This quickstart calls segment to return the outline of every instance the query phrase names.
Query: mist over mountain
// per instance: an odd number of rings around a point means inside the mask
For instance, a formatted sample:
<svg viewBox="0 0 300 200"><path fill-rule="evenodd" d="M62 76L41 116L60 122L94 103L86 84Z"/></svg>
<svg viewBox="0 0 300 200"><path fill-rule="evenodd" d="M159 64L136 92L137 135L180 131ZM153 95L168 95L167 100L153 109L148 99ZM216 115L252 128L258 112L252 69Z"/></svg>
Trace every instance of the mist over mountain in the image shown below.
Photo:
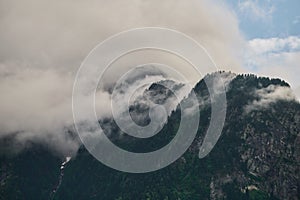
<svg viewBox="0 0 300 200"><path fill-rule="evenodd" d="M279 79L273 79L251 75L240 75L227 72L217 72L208 75L193 88L199 103L200 116L199 127L197 135L192 144L182 157L167 167L154 172L143 174L133 174L116 171L104 165L93 157L84 147L80 146L76 156L72 153L72 159L65 163L65 154L58 154L48 143L35 141L29 143L18 152L10 151L15 147L14 136L1 138L0 176L0 199L119 199L256 199L299 199L300 191L299 167L300 163L300 104L296 100L288 83ZM180 121L180 108L174 99L174 93L169 89L154 81L150 87L146 87L136 95L137 98L130 102L129 112L134 122L144 127L150 122L149 113L149 108L153 103L167 106L168 119L161 119L163 126L159 133L149 138L135 138L122 132L112 118L108 117L102 118L99 122L105 133L113 143L126 150L142 153L157 150L169 143L175 137ZM226 88L227 106L226 118L222 134L216 145L206 157L199 159L199 150L207 130L211 116L211 104L215 97L211 96L207 87L206 82L213 81L217 92L219 77L221 77ZM189 97L188 92L182 83L177 83L170 80L163 80L164 85L169 85L174 91L182 91L181 101ZM67 136L79 142L74 131L66 129Z"/></svg>

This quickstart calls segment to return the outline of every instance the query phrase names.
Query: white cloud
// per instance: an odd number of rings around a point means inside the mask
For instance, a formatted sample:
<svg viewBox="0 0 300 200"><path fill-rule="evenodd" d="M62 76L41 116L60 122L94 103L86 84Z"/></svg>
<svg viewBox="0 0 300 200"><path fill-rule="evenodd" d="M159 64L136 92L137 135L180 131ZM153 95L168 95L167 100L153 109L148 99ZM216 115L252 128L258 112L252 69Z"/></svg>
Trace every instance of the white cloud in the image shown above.
<svg viewBox="0 0 300 200"><path fill-rule="evenodd" d="M253 111L251 110L256 110L269 107L270 104L279 100L284 100L288 101L295 100L295 97L291 89L292 88L280 86L271 85L266 88L259 89L255 91L255 96L259 97L258 98L258 100L255 100L245 107L245 110L247 113Z"/></svg>
<svg viewBox="0 0 300 200"><path fill-rule="evenodd" d="M25 1L9 0L0 0L0 91L2 95L0 105L0 138L12 133L17 134L17 142L24 143L31 141L40 141L64 153L76 150L79 143L66 135L64 130L73 126L71 103L72 86L76 71L87 53L97 44L113 34L132 28L147 26L157 26L175 29L191 36L206 48L220 68L237 72L242 71L240 67L242 60L240 51L247 45L247 63L254 63L258 70L254 71L262 75L280 76L297 86L298 80L300 58L298 37L262 39L255 39L246 44L238 26L238 20L234 14L225 7L209 0L197 1L168 0L164 1L154 0L148 1L134 0L129 3L121 0L113 0L109 1L101 0L82 1L62 0L58 1L42 0L29 0ZM256 1L246 0L239 3L240 11L257 19L269 19L274 11L274 7L268 4L263 6ZM110 115L110 95L106 92L101 91L96 94L97 98L98 117ZM138 60L143 62L143 56L138 56ZM189 71L185 67L183 71ZM110 76L105 78L110 80Z"/></svg>
<svg viewBox="0 0 300 200"><path fill-rule="evenodd" d="M285 38L266 38L268 39L257 38L249 41L248 46L245 51L245 65L254 73L256 73L262 76L266 76L277 77L283 79L287 81L291 84L292 88L296 88L300 86L299 78L300 70L299 66L300 60L300 38L296 36L290 36Z"/></svg>
<svg viewBox="0 0 300 200"><path fill-rule="evenodd" d="M40 141L56 148L65 148L64 152L74 150L77 143L65 135L65 129L73 125L71 106L71 98L72 86L77 68L90 50L97 44L113 34L132 28L147 26L157 26L175 29L191 36L206 47L218 66L230 66L231 70L239 70L240 61L238 57L238 53L244 41L238 27L238 20L227 8L207 0L201 1L194 0L190 1L172 0L162 1L154 0L148 1L134 0L129 3L121 0L106 1L102 0L81 1L63 0L58 1L40 0L19 1L15 0L0 0L0 90L1 94L0 113L0 138L12 133L17 133L19 142ZM107 114L105 110L109 102L109 95L98 93L99 103L102 108L100 114ZM226 18L226 24L222 22Z"/></svg>
<svg viewBox="0 0 300 200"><path fill-rule="evenodd" d="M265 39L257 38L249 41L249 47L252 52L253 53L257 55L259 54L270 53L286 51L300 51L300 38L296 36L288 36L290 37L282 38L269 38Z"/></svg>
<svg viewBox="0 0 300 200"><path fill-rule="evenodd" d="M293 90L295 95L296 95L299 102L300 102L300 87L298 87Z"/></svg>
<svg viewBox="0 0 300 200"><path fill-rule="evenodd" d="M295 25L298 24L300 21L300 16L296 16L294 20L291 22Z"/></svg>
<svg viewBox="0 0 300 200"><path fill-rule="evenodd" d="M256 20L268 20L272 18L272 15L275 10L275 9L274 5L270 4L269 0L266 5L263 5L262 2L261 2L257 0L241 0L243 1L239 1L238 5L239 11L251 19Z"/></svg>

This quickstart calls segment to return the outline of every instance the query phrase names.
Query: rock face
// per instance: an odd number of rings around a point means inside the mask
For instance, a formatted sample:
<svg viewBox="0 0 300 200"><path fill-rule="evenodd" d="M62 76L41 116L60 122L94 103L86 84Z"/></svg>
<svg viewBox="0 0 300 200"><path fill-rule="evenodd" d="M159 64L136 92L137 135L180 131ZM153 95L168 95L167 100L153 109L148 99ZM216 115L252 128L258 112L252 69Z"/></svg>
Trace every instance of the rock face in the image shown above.
<svg viewBox="0 0 300 200"><path fill-rule="evenodd" d="M198 159L199 147L203 140L205 132L208 126L211 112L209 93L203 80L196 85L195 92L204 103L199 105L201 117L199 131L193 143L184 155L170 166L155 172L144 174L129 174L116 171L105 166L93 158L83 147L79 150L78 155L64 166L64 175L54 196L50 195L59 181L60 174L61 160L47 151L44 147L34 147L15 156L8 157L3 155L0 159L0 199L120 199L228 199L290 199L295 200L300 198L300 104L286 97L279 92L289 88L288 84L278 79L258 78L252 75L235 75L228 73L220 73L224 79L230 78L230 83L226 84L227 96L227 112L225 124L221 136L216 145L209 155L202 159ZM180 121L180 111L176 110L170 116L167 123L160 133L149 139L135 139L125 136L121 140L114 135L116 144L126 149L141 152L158 149L166 144L174 137ZM166 90L154 85L146 94L169 94ZM101 125L114 125L113 120L107 120ZM139 105L135 105L133 114L145 112L138 112ZM271 86L277 90L261 92ZM211 74L205 78L214 79L217 74ZM119 134L120 130L115 127L114 132Z"/></svg>
<svg viewBox="0 0 300 200"><path fill-rule="evenodd" d="M266 88L271 84L277 85L281 87L287 87L286 83L275 80L271 80L267 81L263 78L258 78L251 75L247 76L238 76L232 81L230 90L228 93L229 104L228 109L229 110L223 135L225 140L230 139L237 140L236 147L228 147L232 153L232 157L236 159L233 164L235 169L229 176L242 188L248 189L248 191L264 191L270 198L289 199L299 199L299 143L300 123L299 119L300 113L299 108L299 104L293 101L286 101L282 99L278 99L271 102L265 107L252 110L251 112L245 112L245 108L254 101L257 102L261 99L256 99L255 91ZM237 83L244 82L243 85ZM222 181L218 184L223 185ZM235 168L239 165L239 169Z"/></svg>

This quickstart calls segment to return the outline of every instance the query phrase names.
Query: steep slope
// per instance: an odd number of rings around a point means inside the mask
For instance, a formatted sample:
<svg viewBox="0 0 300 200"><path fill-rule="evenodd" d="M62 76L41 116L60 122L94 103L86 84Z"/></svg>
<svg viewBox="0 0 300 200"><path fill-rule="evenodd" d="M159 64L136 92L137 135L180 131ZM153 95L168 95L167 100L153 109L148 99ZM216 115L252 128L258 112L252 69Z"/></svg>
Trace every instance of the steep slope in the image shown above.
<svg viewBox="0 0 300 200"><path fill-rule="evenodd" d="M179 159L169 166L161 170L145 174L131 174L116 171L105 166L91 156L83 147L79 150L78 155L66 164L62 181L54 196L50 195L58 181L61 161L43 150L37 155L34 150L12 158L1 158L1 186L0 199L106 199L226 199L299 199L300 191L299 173L300 159L300 105L295 101L275 95L278 88L282 91L289 89L289 85L285 82L278 79L261 78L251 75L237 75L227 86L227 114L224 128L221 136L216 145L209 155L202 159L198 158L199 149L209 122L211 111L208 91L203 79L195 86L195 94L205 102L199 105L201 110L201 119L197 136L187 152ZM172 113L162 131L150 139L135 139L129 136L120 138L115 136L112 137L115 143L125 149L140 152L145 152L158 149L166 144L174 137L180 121L180 109ZM33 162L34 160L38 161L35 170L45 174L43 178L36 174L29 173L27 162ZM108 119L101 124L111 127L115 123ZM166 91L159 87L153 86L154 91ZM212 80L217 74L212 74L205 77ZM38 180L35 182L24 182L23 179L30 180ZM222 73L226 77L233 77L232 74ZM12 167L17 166L22 168L22 172ZM119 130L114 126L115 132L119 134ZM266 101L266 97L271 98L274 99ZM41 167L44 162L47 168ZM36 188L34 193L31 187ZM134 110L136 115L138 110Z"/></svg>
<svg viewBox="0 0 300 200"><path fill-rule="evenodd" d="M37 144L25 150L17 155L2 155L0 158L0 200L17 199L48 199L51 193L58 181L60 170L61 159L55 156L46 148Z"/></svg>

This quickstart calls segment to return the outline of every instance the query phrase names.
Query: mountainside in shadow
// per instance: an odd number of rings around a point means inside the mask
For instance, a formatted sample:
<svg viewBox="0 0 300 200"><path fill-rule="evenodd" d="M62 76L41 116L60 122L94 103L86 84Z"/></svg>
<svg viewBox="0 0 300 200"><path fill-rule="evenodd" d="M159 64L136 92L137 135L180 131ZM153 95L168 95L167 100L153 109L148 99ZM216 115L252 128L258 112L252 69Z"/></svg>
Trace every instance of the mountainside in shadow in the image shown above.
<svg viewBox="0 0 300 200"><path fill-rule="evenodd" d="M199 100L200 118L198 134L192 144L182 157L167 167L154 172L143 174L132 174L117 171L106 166L98 161L82 146L79 150L77 156L64 163L64 158L59 158L44 146L34 144L17 155L0 154L0 200L19 199L100 199L106 200L157 199L170 200L179 199L183 200L200 199L246 199L291 199L296 200L300 198L300 104L294 100L287 83L278 79L272 79L250 75L236 75L224 72L219 72L205 76L207 80L213 80L220 75L224 80L226 88L227 104L227 114L222 134L213 150L204 159L199 159L198 154L211 117L211 107L209 93L204 80L202 80L195 86L194 90ZM161 148L170 142L176 133L180 122L180 109L176 108L170 115L163 129L155 136L145 139L138 139L122 134L112 119L106 119L99 122L104 130L109 129L113 130L109 136L115 144L127 150L138 152L148 152ZM131 108L132 114L136 120L143 119L140 124L144 125L149 123L147 102L142 105L136 104ZM144 95L159 96L157 103L164 103L171 94L167 89L155 84ZM2 140L0 144L7 145L10 143Z"/></svg>

